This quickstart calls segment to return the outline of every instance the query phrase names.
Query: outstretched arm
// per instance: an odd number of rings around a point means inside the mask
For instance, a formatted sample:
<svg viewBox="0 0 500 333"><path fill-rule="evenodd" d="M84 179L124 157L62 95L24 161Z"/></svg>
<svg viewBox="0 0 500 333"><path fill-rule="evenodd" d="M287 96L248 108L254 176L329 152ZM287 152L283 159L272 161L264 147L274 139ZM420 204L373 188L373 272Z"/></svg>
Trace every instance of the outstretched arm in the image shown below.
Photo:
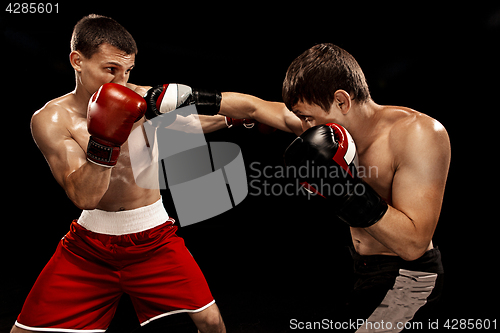
<svg viewBox="0 0 500 333"><path fill-rule="evenodd" d="M287 109L284 103L266 101L250 95L232 92L223 92L222 97L221 108L219 114L238 119L254 119L259 122L265 124L283 131L295 133L296 135L300 135L303 132L300 119Z"/></svg>
<svg viewBox="0 0 500 333"><path fill-rule="evenodd" d="M191 114L193 115L184 116L178 115L175 121L170 125L166 127L166 128L184 132L187 133L210 133L222 129L227 128L225 116L219 115L213 116L199 115Z"/></svg>
<svg viewBox="0 0 500 333"><path fill-rule="evenodd" d="M294 133L298 136L303 132L300 119L296 115L289 111L283 103L266 101L251 95L233 92L223 92L221 101L219 114L237 119L253 119L259 122L280 130ZM207 133L219 129L224 128L224 118L212 118L209 116L201 116L200 120L202 124L203 131ZM141 95L145 95L151 87L143 86L137 86L130 83L126 85ZM175 122L181 127L188 123L190 119L183 119L178 116Z"/></svg>

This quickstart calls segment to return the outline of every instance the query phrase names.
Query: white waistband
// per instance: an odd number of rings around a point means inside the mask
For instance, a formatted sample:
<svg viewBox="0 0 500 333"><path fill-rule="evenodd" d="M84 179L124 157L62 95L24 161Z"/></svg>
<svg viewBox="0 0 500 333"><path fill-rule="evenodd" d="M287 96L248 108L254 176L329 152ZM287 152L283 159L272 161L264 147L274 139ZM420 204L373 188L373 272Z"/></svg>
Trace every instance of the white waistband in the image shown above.
<svg viewBox="0 0 500 333"><path fill-rule="evenodd" d="M77 222L86 229L98 233L112 235L121 235L135 233L147 230L153 228L166 222L169 218L161 199L150 205L130 210L114 212L110 212L97 209L91 210L83 210Z"/></svg>

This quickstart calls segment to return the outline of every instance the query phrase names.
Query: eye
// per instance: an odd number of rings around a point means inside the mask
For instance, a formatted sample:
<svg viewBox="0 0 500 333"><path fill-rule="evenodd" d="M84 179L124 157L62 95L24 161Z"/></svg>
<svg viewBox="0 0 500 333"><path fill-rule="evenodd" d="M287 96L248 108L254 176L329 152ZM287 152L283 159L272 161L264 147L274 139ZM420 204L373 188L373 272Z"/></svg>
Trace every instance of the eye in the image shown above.
<svg viewBox="0 0 500 333"><path fill-rule="evenodd" d="M114 73L116 68L114 67L106 67L105 69L110 73Z"/></svg>

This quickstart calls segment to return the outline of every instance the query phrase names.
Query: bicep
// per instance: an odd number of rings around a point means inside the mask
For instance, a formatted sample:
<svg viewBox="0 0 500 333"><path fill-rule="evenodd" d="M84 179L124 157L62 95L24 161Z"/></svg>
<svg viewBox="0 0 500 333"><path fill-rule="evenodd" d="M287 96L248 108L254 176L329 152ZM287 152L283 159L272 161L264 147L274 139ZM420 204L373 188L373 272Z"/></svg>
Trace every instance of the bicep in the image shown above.
<svg viewBox="0 0 500 333"><path fill-rule="evenodd" d="M256 109L252 118L260 122L283 131L294 133L298 135L302 134L302 128L300 119L287 109L284 103L276 102L272 102L266 101L259 99L256 105Z"/></svg>
<svg viewBox="0 0 500 333"><path fill-rule="evenodd" d="M441 208L448 171L450 159L450 151L448 138L445 131L444 133L433 133L426 137L419 137L406 147L401 162L396 171L394 176L392 190L392 206L402 212L412 220L416 227L432 233L437 223Z"/></svg>
<svg viewBox="0 0 500 333"><path fill-rule="evenodd" d="M59 145L60 149L57 153L49 155L47 158L48 163L55 178L62 187L66 189L65 182L69 175L80 168L83 164L87 162L86 155L77 142L71 139L66 139Z"/></svg>
<svg viewBox="0 0 500 333"><path fill-rule="evenodd" d="M220 114L222 114L234 118L249 118L257 120L259 122L283 131L296 133L301 131L301 127L300 120L293 115L286 107L283 103L266 101L254 96L239 93L225 92L223 95Z"/></svg>
<svg viewBox="0 0 500 333"><path fill-rule="evenodd" d="M427 224L432 225L436 223L440 212L444 190L444 183L439 179L432 179L429 175L414 168L407 167L403 167L397 171L394 177L392 189L392 206L402 212L415 223Z"/></svg>
<svg viewBox="0 0 500 333"><path fill-rule="evenodd" d="M34 140L44 156L56 181L65 189L65 181L68 175L80 168L86 161L86 153L78 143L73 138L61 134L59 130L50 125L46 126L37 126L36 124L32 124L32 132Z"/></svg>

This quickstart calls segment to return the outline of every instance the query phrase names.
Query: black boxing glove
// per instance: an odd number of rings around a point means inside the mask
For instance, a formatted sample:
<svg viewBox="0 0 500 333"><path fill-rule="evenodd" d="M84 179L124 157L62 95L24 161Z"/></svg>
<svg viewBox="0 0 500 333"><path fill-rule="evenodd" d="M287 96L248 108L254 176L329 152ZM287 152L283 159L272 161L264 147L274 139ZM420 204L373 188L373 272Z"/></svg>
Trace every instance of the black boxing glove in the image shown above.
<svg viewBox="0 0 500 333"><path fill-rule="evenodd" d="M345 128L337 124L330 123L313 127L305 131L302 135L295 139L285 152L284 157L286 165L307 170L306 176L303 172L296 172L301 177L301 185L307 190L315 194L320 198L328 201L336 215L342 220L352 227L366 228L378 222L384 215L388 208L387 203L376 193L374 189L359 177L357 171L357 164L356 147L353 139Z"/></svg>
<svg viewBox="0 0 500 333"><path fill-rule="evenodd" d="M198 114L205 115L216 115L220 110L220 106L222 98L221 93L215 90L197 89L181 84L164 84L149 89L144 98L146 100L148 107L145 115L147 119L151 119L157 116L168 114L168 117L164 117L170 124L174 122L177 114L186 116L193 113L191 108L190 111L180 110L184 107L190 105L196 105L196 110Z"/></svg>

